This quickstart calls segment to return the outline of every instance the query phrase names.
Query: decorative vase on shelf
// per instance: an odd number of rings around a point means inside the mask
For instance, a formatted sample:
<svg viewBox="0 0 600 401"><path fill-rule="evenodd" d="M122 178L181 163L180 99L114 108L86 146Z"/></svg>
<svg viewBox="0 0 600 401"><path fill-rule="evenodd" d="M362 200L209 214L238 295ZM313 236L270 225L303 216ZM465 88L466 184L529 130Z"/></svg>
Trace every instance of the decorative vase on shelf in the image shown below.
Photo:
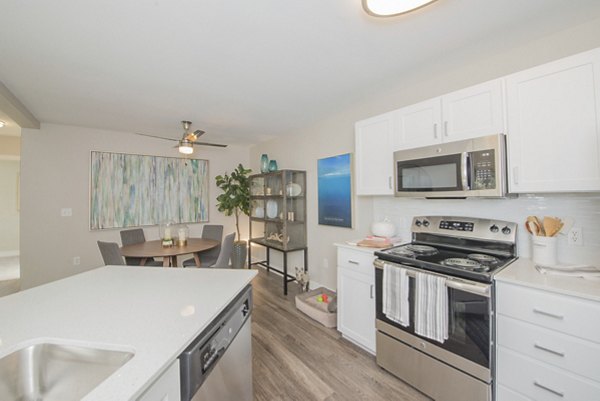
<svg viewBox="0 0 600 401"><path fill-rule="evenodd" d="M271 160L269 163L268 170L269 172L273 172L278 170L278 168L276 160Z"/></svg>
<svg viewBox="0 0 600 401"><path fill-rule="evenodd" d="M261 173L265 173L269 172L269 162L268 155L266 154L262 154L261 159L261 166L260 171L261 169Z"/></svg>

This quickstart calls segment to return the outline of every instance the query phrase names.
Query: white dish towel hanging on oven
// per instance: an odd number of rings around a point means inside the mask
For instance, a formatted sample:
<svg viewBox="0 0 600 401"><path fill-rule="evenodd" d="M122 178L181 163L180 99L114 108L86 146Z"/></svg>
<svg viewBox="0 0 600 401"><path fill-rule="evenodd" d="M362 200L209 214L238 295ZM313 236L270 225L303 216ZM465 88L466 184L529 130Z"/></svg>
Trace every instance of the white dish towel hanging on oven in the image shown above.
<svg viewBox="0 0 600 401"><path fill-rule="evenodd" d="M448 291L446 285L446 279L443 277L425 273L416 272L415 315L415 330L416 334L423 336L442 343L448 338Z"/></svg>
<svg viewBox="0 0 600 401"><path fill-rule="evenodd" d="M388 319L406 327L410 324L409 299L409 278L407 275L406 269L385 263L383 269L383 276L382 285L383 289L382 300L382 311Z"/></svg>

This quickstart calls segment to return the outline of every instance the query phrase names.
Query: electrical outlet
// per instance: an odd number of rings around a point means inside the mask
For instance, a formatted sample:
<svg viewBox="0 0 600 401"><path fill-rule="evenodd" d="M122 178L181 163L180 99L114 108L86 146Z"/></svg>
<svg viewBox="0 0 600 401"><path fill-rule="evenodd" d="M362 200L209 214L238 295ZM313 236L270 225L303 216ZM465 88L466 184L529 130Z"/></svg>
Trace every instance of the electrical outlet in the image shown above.
<svg viewBox="0 0 600 401"><path fill-rule="evenodd" d="M72 209L70 208L62 208L60 212L61 217L71 217L72 215Z"/></svg>
<svg viewBox="0 0 600 401"><path fill-rule="evenodd" d="M74 266L76 266L80 265L81 261L80 257L78 256L76 256L72 258L72 262Z"/></svg>
<svg viewBox="0 0 600 401"><path fill-rule="evenodd" d="M581 227L572 227L569 231L567 235L568 237L568 245L571 246L583 246L583 232Z"/></svg>

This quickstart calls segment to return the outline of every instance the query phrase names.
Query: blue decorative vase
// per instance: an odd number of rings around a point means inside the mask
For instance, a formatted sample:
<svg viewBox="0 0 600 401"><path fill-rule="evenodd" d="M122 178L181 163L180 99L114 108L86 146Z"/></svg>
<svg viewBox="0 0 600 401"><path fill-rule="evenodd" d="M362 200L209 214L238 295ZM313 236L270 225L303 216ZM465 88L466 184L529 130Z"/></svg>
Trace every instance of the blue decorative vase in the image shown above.
<svg viewBox="0 0 600 401"><path fill-rule="evenodd" d="M269 162L268 155L266 154L262 154L261 159L261 167L260 169L262 173L267 173L269 170Z"/></svg>
<svg viewBox="0 0 600 401"><path fill-rule="evenodd" d="M271 160L269 163L268 167L268 171L273 172L273 171L277 171L278 168L276 160Z"/></svg>

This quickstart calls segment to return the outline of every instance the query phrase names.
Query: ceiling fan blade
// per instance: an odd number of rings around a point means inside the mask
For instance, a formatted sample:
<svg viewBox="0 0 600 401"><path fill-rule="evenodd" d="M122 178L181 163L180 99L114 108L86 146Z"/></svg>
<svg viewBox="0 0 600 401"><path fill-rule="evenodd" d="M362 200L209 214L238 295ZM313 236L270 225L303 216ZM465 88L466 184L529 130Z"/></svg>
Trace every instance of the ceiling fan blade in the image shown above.
<svg viewBox="0 0 600 401"><path fill-rule="evenodd" d="M176 141L180 141L177 139L168 138L154 135L153 135L141 133L137 133L137 131L135 134L143 136L151 137L165 140Z"/></svg>
<svg viewBox="0 0 600 401"><path fill-rule="evenodd" d="M218 147L222 147L224 148L228 146L228 145L223 144L219 144L203 142L194 142L196 141L192 142L195 145L197 145L211 146Z"/></svg>

